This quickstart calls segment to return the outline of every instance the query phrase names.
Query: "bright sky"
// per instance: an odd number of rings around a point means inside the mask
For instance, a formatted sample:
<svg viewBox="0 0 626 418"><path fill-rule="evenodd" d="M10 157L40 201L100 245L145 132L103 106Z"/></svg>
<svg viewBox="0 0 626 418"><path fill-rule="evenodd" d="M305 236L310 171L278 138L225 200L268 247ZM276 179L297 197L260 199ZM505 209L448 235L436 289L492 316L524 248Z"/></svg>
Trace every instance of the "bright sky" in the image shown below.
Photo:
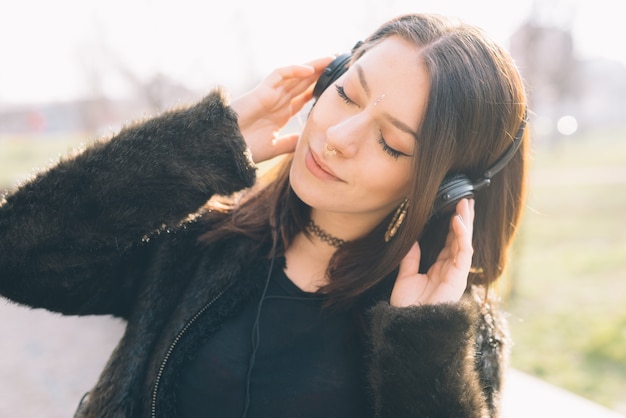
<svg viewBox="0 0 626 418"><path fill-rule="evenodd" d="M122 94L127 86L119 75L121 69L143 78L160 71L195 89L207 89L218 84L233 90L266 74L273 68L347 50L388 18L403 13L419 11L453 15L482 27L503 45L507 46L508 37L529 15L534 0L503 1L499 0L313 0L306 1L282 0L234 0L218 2L202 0L21 0L4 3L0 8L0 104L72 99L93 90L93 76L98 71L107 74L100 88L107 94ZM626 49L623 45L626 29L614 0L535 0L543 4L555 4L551 9L556 22L572 22L576 46L581 57L602 56L626 62Z"/></svg>

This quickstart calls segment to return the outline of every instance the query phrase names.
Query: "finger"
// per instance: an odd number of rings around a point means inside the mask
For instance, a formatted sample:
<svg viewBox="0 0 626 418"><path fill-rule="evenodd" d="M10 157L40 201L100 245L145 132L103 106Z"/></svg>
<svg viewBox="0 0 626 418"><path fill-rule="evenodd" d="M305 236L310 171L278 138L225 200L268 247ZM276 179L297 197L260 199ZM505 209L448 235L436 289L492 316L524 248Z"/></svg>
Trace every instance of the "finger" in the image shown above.
<svg viewBox="0 0 626 418"><path fill-rule="evenodd" d="M462 270L471 268L471 261L473 254L472 240L473 226L473 217L472 203L466 199L457 204L457 213L452 220L452 228L454 235L454 266Z"/></svg>
<svg viewBox="0 0 626 418"><path fill-rule="evenodd" d="M462 220L463 220L466 227L471 231L473 227L474 215L475 215L474 210L474 203L475 203L474 199L462 199L457 205L457 214L461 215Z"/></svg>
<svg viewBox="0 0 626 418"><path fill-rule="evenodd" d="M282 87L287 88L291 88L291 84L296 83L302 79L315 76L316 70L313 66L301 64L300 64L278 68L274 70L267 76L262 84L272 88Z"/></svg>
<svg viewBox="0 0 626 418"><path fill-rule="evenodd" d="M434 287L430 293L424 296L421 303L433 303L452 302L460 300L467 286L467 275L459 275L453 279L455 280L449 280L439 284L438 286Z"/></svg>
<svg viewBox="0 0 626 418"><path fill-rule="evenodd" d="M274 86L281 81L288 81L292 83L284 87L288 90L295 88L298 90L302 91L308 87L308 85L317 80L321 73L335 57L329 56L310 61L305 64L298 64L280 68L275 71L281 78L274 80ZM300 83L304 81L304 85L294 84L293 83Z"/></svg>
<svg viewBox="0 0 626 418"><path fill-rule="evenodd" d="M306 64L311 66L313 67L319 72L323 71L330 63L334 60L335 56L325 56L327 57L323 57L315 59L306 63Z"/></svg>
<svg viewBox="0 0 626 418"><path fill-rule="evenodd" d="M318 78L316 73L315 75L302 78L298 78L284 79L271 87L277 90L280 89L283 98L291 101L291 105L294 110L293 113L297 112L307 102L312 98L312 94L315 83Z"/></svg>
<svg viewBox="0 0 626 418"><path fill-rule="evenodd" d="M459 244L459 240L464 238L468 233L468 224L469 213L467 210L467 199L462 199L457 204L455 213L450 218L448 235L447 233L445 244L440 253L438 259L450 258L454 258L458 249Z"/></svg>
<svg viewBox="0 0 626 418"><path fill-rule="evenodd" d="M461 231L466 235L469 235L470 239L473 233L473 228L475 215L474 208L474 199L463 199L458 203L456 215L458 217L465 229Z"/></svg>
<svg viewBox="0 0 626 418"><path fill-rule="evenodd" d="M279 68L274 70L272 74L276 74L279 78L284 80L297 79L302 79L312 77L316 80L321 73L333 59L332 57L326 57L311 61L305 64L297 64Z"/></svg>
<svg viewBox="0 0 626 418"><path fill-rule="evenodd" d="M418 272L420 263L421 255L421 251L418 243L416 241L402 260L399 267L398 276L399 278L405 276L414 275Z"/></svg>
<svg viewBox="0 0 626 418"><path fill-rule="evenodd" d="M308 78L297 79L293 79L286 83L283 87L284 92L293 99L299 95L304 93L310 89L311 92L314 85L318 78L316 77L306 77Z"/></svg>
<svg viewBox="0 0 626 418"><path fill-rule="evenodd" d="M304 64L296 64L290 66L284 67L277 69L278 74L284 79L297 78L303 78L311 76L316 72L315 66Z"/></svg>
<svg viewBox="0 0 626 418"><path fill-rule="evenodd" d="M299 112L304 106L308 102L312 99L313 95L313 87L312 83L306 90L292 99L291 104L291 108L292 114Z"/></svg>
<svg viewBox="0 0 626 418"><path fill-rule="evenodd" d="M429 283L426 276L418 274L421 253L417 241L411 248L403 259L400 264L399 271L391 293L390 302L391 306L404 307L418 303L427 290Z"/></svg>
<svg viewBox="0 0 626 418"><path fill-rule="evenodd" d="M275 138L272 142L274 150L274 156L294 152L297 142L299 138L299 134L290 134Z"/></svg>

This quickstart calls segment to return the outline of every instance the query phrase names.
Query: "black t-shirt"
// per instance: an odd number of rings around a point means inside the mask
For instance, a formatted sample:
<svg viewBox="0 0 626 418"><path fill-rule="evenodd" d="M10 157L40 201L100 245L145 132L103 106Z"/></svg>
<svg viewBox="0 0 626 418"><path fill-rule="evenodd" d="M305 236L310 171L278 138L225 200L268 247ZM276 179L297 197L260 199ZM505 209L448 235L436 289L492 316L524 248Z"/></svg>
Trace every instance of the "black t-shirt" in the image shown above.
<svg viewBox="0 0 626 418"><path fill-rule="evenodd" d="M178 409L182 417L240 418L243 412L249 379L249 406L247 418L297 418L364 418L372 415L365 381L362 342L353 314L346 312L334 312L323 309L323 296L302 291L278 267L272 275L259 317L259 343L250 377L248 373L251 359L253 329L258 310L258 300L251 303L237 316L224 323L223 327L200 348L196 356L182 368L177 397Z"/></svg>

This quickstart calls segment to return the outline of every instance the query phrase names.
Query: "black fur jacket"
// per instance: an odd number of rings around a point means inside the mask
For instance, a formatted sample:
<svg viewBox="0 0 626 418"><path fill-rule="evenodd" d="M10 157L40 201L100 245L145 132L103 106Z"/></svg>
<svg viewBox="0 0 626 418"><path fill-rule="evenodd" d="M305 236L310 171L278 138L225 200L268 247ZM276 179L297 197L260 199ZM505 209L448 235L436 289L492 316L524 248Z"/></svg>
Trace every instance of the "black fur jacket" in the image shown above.
<svg viewBox="0 0 626 418"><path fill-rule="evenodd" d="M176 110L126 128L110 140L99 142L77 155L65 159L11 193L0 202L0 294L16 302L69 315L109 314L127 319L127 329L97 383L81 403L76 417L176 417L173 383L182 361L229 316L260 293L269 265L268 259L251 255L251 243L245 238L231 238L211 247L201 246L196 242L203 229L202 217L190 220L189 214L197 211L214 194L227 195L252 185L256 177L235 117L220 91L214 91L194 107ZM369 309L369 382L377 417L391 418L428 417L497 417L506 339L502 318L493 308L469 293L461 302L396 309L383 300Z"/></svg>

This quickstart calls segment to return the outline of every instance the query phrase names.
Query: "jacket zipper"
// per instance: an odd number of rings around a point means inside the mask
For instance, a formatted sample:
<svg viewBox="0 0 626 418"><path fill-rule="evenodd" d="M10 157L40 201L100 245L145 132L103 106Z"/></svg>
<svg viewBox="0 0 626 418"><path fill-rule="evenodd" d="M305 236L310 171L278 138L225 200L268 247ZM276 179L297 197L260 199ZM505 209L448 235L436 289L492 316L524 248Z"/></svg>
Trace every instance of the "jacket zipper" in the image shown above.
<svg viewBox="0 0 626 418"><path fill-rule="evenodd" d="M162 361L155 380L155 384L152 395L151 406L151 417L156 418L156 405L159 387L164 372L168 362L176 346L189 329L198 319L208 309L224 294L226 289L224 289L198 311L185 325L179 332L171 344Z"/></svg>

